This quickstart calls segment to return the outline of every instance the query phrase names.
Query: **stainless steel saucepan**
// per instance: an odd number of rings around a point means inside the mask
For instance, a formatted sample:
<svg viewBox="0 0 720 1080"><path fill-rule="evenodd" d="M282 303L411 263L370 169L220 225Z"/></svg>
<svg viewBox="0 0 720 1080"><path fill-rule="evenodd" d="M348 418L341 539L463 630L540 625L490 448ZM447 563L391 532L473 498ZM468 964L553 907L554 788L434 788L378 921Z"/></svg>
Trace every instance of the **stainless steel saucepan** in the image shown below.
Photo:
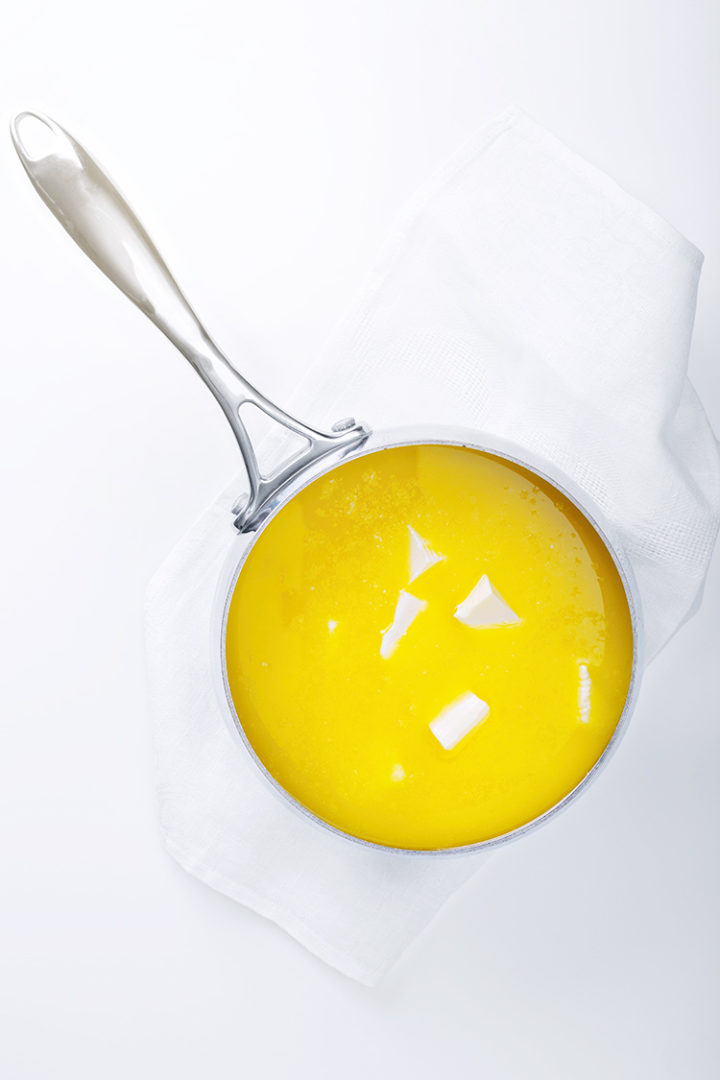
<svg viewBox="0 0 720 1080"><path fill-rule="evenodd" d="M214 343L183 295L143 226L100 166L74 138L48 116L28 111L16 115L10 127L16 151L35 189L74 240L115 285L144 312L188 360L218 401L239 444L247 473L248 490L232 508L238 536L219 585L214 634L215 657L223 704L229 718L268 781L297 809L322 826L340 833L290 796L264 768L245 735L229 691L225 660L225 623L235 584L254 543L272 517L309 483L346 460L396 446L440 444L461 446L493 454L530 470L573 502L599 534L614 560L626 592L633 627L633 659L631 679L625 705L613 735L601 757L580 783L551 809L514 831L476 844L421 853L448 854L500 844L521 835L545 821L574 800L607 761L626 727L638 690L642 633L639 603L631 569L611 529L587 494L550 464L509 443L474 432L445 427L401 429L377 433L351 418L341 420L328 431L314 429L280 409L243 377ZM240 412L247 403L256 406L279 425L305 440L302 449L268 476L261 473L255 449ZM342 833L360 844L409 853L408 849L391 848Z"/></svg>

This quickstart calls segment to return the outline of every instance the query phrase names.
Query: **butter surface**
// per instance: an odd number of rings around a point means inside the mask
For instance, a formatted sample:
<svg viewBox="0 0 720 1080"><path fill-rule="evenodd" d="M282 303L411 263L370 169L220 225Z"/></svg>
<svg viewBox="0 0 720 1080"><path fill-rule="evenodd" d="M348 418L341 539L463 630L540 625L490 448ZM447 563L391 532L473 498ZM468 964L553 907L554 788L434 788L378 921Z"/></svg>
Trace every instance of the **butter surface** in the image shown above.
<svg viewBox="0 0 720 1080"><path fill-rule="evenodd" d="M247 737L266 768L298 801L345 832L392 846L419 848L452 847L485 840L521 826L554 805L580 782L604 750L624 706L632 664L631 622L622 583L604 544L580 512L551 486L517 465L468 448L429 445L388 449L347 462L305 488L264 528L239 576L229 610L226 649L230 692ZM411 592L425 606L387 658L380 653L383 630L392 625L400 592L408 589L408 526L443 560L412 581ZM449 705L468 692L489 706L487 718L450 751L443 747L428 726ZM454 616L485 574L520 623L472 628Z"/></svg>

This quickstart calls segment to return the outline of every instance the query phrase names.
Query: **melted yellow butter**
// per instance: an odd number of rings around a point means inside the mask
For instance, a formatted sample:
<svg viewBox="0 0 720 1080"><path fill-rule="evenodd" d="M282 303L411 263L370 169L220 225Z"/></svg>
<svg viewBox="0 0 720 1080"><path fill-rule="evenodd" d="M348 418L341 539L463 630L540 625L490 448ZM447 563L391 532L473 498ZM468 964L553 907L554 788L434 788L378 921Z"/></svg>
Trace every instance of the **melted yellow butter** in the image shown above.
<svg viewBox="0 0 720 1080"><path fill-rule="evenodd" d="M229 687L240 722L259 759L282 787L314 813L345 832L386 845L408 848L454 847L495 837L525 824L555 805L581 781L603 752L623 711L632 665L632 624L622 581L602 540L573 504L534 474L494 456L460 447L425 445L389 449L347 462L308 486L282 509L259 536L238 579L229 609L226 642ZM453 613L484 573L521 620L519 626L468 628ZM428 728L441 710L469 690L489 704L489 717L448 752ZM380 655L381 634L392 621L401 588L427 603L389 658ZM409 524L443 559L409 584ZM591 680L581 707L581 664Z"/></svg>

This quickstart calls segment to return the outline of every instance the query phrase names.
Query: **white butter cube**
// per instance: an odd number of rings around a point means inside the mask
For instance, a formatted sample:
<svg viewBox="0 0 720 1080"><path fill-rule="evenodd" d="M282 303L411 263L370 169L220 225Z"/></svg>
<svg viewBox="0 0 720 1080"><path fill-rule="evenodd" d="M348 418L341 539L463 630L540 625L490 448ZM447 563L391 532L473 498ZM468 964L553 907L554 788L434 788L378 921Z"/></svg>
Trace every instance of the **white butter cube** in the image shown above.
<svg viewBox="0 0 720 1080"><path fill-rule="evenodd" d="M467 597L457 607L454 614L457 619L472 628L487 627L518 624L521 620L504 600L498 591L494 588L487 575L483 575Z"/></svg>
<svg viewBox="0 0 720 1080"><path fill-rule="evenodd" d="M490 711L489 705L484 701L471 692L467 692L442 710L429 725L431 731L445 749L449 750L453 748L471 731L486 720Z"/></svg>
<svg viewBox="0 0 720 1080"><path fill-rule="evenodd" d="M381 656L386 659L394 652L400 640L405 634L414 620L427 606L427 602L419 599L406 591L401 589L398 599L392 624L382 632L382 637L380 649Z"/></svg>
<svg viewBox="0 0 720 1080"><path fill-rule="evenodd" d="M578 664L579 670L579 677L578 698L579 720L583 723L588 723L590 718L591 700L591 691L592 681L586 664Z"/></svg>
<svg viewBox="0 0 720 1080"><path fill-rule="evenodd" d="M437 554L430 546L412 527L408 526L410 541L409 563L410 571L409 582L413 581L433 565L444 560L445 556Z"/></svg>

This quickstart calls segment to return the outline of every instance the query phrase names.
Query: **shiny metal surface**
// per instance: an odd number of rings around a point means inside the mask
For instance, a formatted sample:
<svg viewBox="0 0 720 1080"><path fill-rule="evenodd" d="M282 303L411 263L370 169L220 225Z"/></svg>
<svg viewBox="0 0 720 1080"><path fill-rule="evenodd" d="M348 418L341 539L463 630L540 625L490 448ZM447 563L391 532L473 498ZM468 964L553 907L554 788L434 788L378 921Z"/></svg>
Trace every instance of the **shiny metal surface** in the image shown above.
<svg viewBox="0 0 720 1080"><path fill-rule="evenodd" d="M216 398L228 420L242 452L249 482L249 494L233 508L238 530L254 530L282 488L300 471L326 456L363 442L370 429L353 421L342 421L328 433L313 428L280 409L243 377L218 348L183 295L149 235L108 176L86 150L56 122L40 113L20 112L10 124L15 149L35 189L72 238L109 279L168 337L195 369ZM240 410L247 404L257 407L278 424L304 439L306 446L268 476L263 475ZM31 151L35 142L41 147L40 154Z"/></svg>
<svg viewBox="0 0 720 1080"><path fill-rule="evenodd" d="M454 428L419 428L372 434L369 428L349 417L334 424L330 432L317 431L284 412L249 383L215 345L184 297L145 229L98 163L59 125L42 114L22 112L12 122L11 131L16 150L33 186L76 243L123 293L128 296L186 357L217 399L231 426L241 450L248 475L249 492L232 507L239 534L232 547L216 596L212 646L216 686L229 723L241 738L267 780L293 808L321 826L358 843L404 854L454 854L495 846L525 834L567 807L607 763L626 727L638 692L643 639L639 601L631 568L609 526L587 495L552 465L505 441ZM570 499L593 525L613 557L625 589L633 626L633 665L628 697L614 733L601 757L573 791L544 814L512 832L473 845L450 849L397 849L373 843L338 830L300 804L274 780L257 757L234 710L227 679L224 644L228 608L236 580L255 541L269 521L302 488L349 457L362 456L391 447L437 443L463 446L497 455L531 470ZM306 447L268 477L261 474L256 452L239 411L247 403L257 406L278 424L306 440ZM34 155L23 139L28 124L41 125L42 151Z"/></svg>

